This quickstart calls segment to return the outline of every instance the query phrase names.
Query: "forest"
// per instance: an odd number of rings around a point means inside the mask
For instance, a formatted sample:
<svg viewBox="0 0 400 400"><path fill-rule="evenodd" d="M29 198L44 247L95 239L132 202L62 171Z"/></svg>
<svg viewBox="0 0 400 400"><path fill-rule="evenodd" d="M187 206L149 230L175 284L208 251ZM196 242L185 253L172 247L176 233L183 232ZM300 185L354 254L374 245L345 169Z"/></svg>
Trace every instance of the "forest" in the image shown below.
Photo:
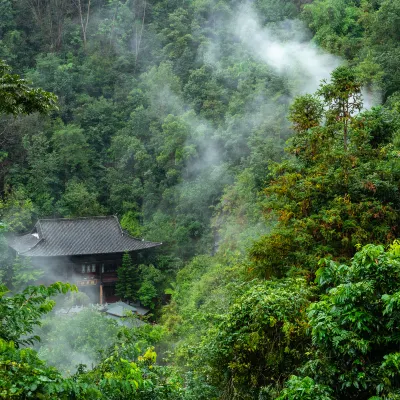
<svg viewBox="0 0 400 400"><path fill-rule="evenodd" d="M18 0L0 0L0 399L209 400L371 400L400 399L400 68L400 0ZM76 287L68 282L34 285L43 272L9 252L6 235L28 233L38 218L99 216L115 215L130 235L161 243L149 265L136 265L125 255L117 289L121 298L138 300L152 311L144 325L120 325L89 308L67 320L54 312L58 307L86 301Z"/></svg>

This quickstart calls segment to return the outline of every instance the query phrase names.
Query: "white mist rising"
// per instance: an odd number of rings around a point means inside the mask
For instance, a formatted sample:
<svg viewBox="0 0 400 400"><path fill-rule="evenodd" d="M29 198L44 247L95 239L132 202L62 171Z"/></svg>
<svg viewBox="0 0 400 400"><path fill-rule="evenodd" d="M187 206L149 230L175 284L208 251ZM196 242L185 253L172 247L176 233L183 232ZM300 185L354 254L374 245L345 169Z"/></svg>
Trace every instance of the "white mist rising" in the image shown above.
<svg viewBox="0 0 400 400"><path fill-rule="evenodd" d="M255 58L266 63L280 74L289 76L299 85L294 88L294 95L314 92L319 86L322 79L329 79L331 71L342 63L338 57L324 52L309 41L304 40L308 35L305 27L298 21L284 21L273 30L268 27L262 27L254 9L249 5L245 5L238 10L231 25L234 34Z"/></svg>
<svg viewBox="0 0 400 400"><path fill-rule="evenodd" d="M296 96L300 94L313 93L317 90L323 80L329 81L331 72L337 67L343 63L342 59L324 51L311 42L311 34L300 20L285 20L273 28L269 27L263 27L254 9L249 3L239 8L230 24L233 33L255 58L267 64L280 74L289 77L295 84L292 95ZM364 110L368 109L381 103L381 94L379 89L372 87L363 89Z"/></svg>

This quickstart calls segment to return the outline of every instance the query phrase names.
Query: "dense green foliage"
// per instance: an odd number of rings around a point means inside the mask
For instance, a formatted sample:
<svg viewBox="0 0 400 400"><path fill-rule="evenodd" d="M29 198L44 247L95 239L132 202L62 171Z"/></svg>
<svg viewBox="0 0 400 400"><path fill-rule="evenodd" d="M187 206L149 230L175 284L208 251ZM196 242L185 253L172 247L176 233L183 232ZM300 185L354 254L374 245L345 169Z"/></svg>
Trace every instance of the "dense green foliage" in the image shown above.
<svg viewBox="0 0 400 400"><path fill-rule="evenodd" d="M140 277L139 270L138 266L133 264L131 257L127 252L123 256L122 263L121 267L117 271L119 280L116 285L116 294L124 299L135 301L133 300L137 300L137 293L140 287Z"/></svg>
<svg viewBox="0 0 400 400"><path fill-rule="evenodd" d="M397 329L398 309L396 305L400 287L399 283L400 263L398 250L385 252L383 246L367 245L354 256L350 266L342 265L329 261L317 272L317 284L327 292L321 296L320 300L309 307L308 312L312 340L316 356L305 364L303 371L312 375L315 381L332 388L335 398L345 397L349 398L366 399L375 395L384 398L392 398L397 396L400 388L397 377L396 364L398 356L398 338Z"/></svg>
<svg viewBox="0 0 400 400"><path fill-rule="evenodd" d="M30 114L35 112L46 113L50 110L55 107L56 96L41 89L35 89L28 86L24 80L17 75L11 75L10 72L11 68L4 61L0 61L0 113L5 113L17 115L20 114Z"/></svg>
<svg viewBox="0 0 400 400"><path fill-rule="evenodd" d="M240 169L251 167L258 187L265 178L264 171L269 159L278 159L289 132L285 119L290 89L283 78L271 68L251 58L244 63L242 59L243 48L231 42L230 33L224 28L213 27L211 20L213 2L176 4L169 2L91 2L87 28L76 22L82 10L88 11L87 4L74 7L63 1L56 13L54 3L14 5L5 0L3 6L10 16L10 22L3 27L1 54L37 85L58 95L59 110L46 119L35 116L17 121L6 118L3 149L8 155L2 161L2 217L12 229L20 232L26 230L37 216L79 216L105 214L118 214L124 227L133 235L163 241L167 269L174 269L191 256L208 250L212 247L213 234L210 223L212 208L217 205L225 186L232 182ZM221 67L207 61L212 39L216 34L229 45L217 55ZM216 17L222 26L227 26L235 15L235 10L229 10L229 3L220 3L220 13ZM281 7L263 2L259 8L270 9L271 18ZM278 99L280 105L272 108L263 102L264 98ZM296 8L289 3L287 7L291 16L296 13ZM21 208L26 212L15 220Z"/></svg>
<svg viewBox="0 0 400 400"><path fill-rule="evenodd" d="M121 267L117 271L119 280L116 285L116 294L123 299L130 301L140 301L141 304L153 310L161 302L159 301L165 287L166 276L162 271L151 264L134 264L129 254L126 252L123 256Z"/></svg>
<svg viewBox="0 0 400 400"><path fill-rule="evenodd" d="M400 164L398 149L390 141L399 131L399 114L379 107L360 113L356 113L362 109L361 86L353 71L342 66L332 73L332 83L322 85L316 96L307 95L296 99L291 108L290 115L296 133L286 150L296 156L287 161L276 165L272 170L272 181L265 191L267 198L264 204L266 212L278 217L278 224L272 233L257 241L250 253L261 273L268 275L282 272L292 267L314 272L319 258L328 256L348 260L354 253L356 244L379 243L391 243L399 234L400 210L399 180Z"/></svg>
<svg viewBox="0 0 400 400"><path fill-rule="evenodd" d="M370 85L379 85L383 92L384 99L398 96L399 86L399 75L396 64L399 54L398 41L399 11L400 3L396 1L383 0L371 1L350 1L317 0L304 7L303 17L314 32L317 43L327 49L348 59L358 70L360 78Z"/></svg>
<svg viewBox="0 0 400 400"><path fill-rule="evenodd" d="M16 295L2 299L1 314L2 319L0 343L0 397L6 399L38 398L43 399L125 399L133 397L139 399L180 399L181 385L179 378L174 371L168 368L155 366L156 354L151 346L142 354L141 345L150 345L149 340L140 340L144 333L131 332L124 327L119 334L119 340L110 348L105 347L105 355L93 370L85 373L85 366L81 364L76 375L70 378L64 378L55 368L47 366L38 356L35 350L28 348L17 349L15 345L31 343L34 338L20 336L32 331L39 322L38 317L50 311L54 302L47 300L45 296L54 294L58 291L68 289L68 285L57 283L47 288L41 287L29 287L23 292L33 294L23 303L33 315L28 314L20 304L22 295ZM75 335L85 335L85 329L91 329L86 335L86 339L97 340L100 346L99 333L103 336L104 347L104 335L111 334L109 330L100 332L93 331L90 324L83 326L72 324L76 329ZM77 350L83 351L79 338L75 337L73 343ZM63 349L54 349L52 363L57 363L57 352ZM63 332L63 346L68 346L67 335ZM150 338L155 335L147 331L145 337ZM103 319L100 315L96 314L91 318ZM64 320L67 327L72 321ZM63 364L68 366L68 360L63 360ZM88 320L88 314L82 316ZM90 342L85 344L90 348Z"/></svg>
<svg viewBox="0 0 400 400"><path fill-rule="evenodd" d="M43 286L29 286L21 292L11 297L7 296L8 290L4 285L1 286L0 299L0 309L1 323L0 338L4 341L13 342L18 347L25 344L31 344L36 340L40 340L40 338L34 335L32 336L34 326L40 324L40 320L42 316L52 310L56 303L48 298L59 293L65 293L69 290L76 290L76 288L67 283L63 283L57 282L47 287Z"/></svg>
<svg viewBox="0 0 400 400"><path fill-rule="evenodd" d="M0 219L13 232L26 232L37 217L54 216L71 217L114 214L131 235L165 243L146 261L135 262L126 254L119 272L118 295L127 300L139 300L152 310L157 326L147 324L138 328L120 327L96 312L86 310L73 317L48 315L55 303L49 297L74 288L60 283L48 287L28 286L42 273L31 268L28 260L11 258L4 238L0 236L0 278L12 291L2 286L0 301L0 398L152 399L212 400L396 399L400 397L399 344L400 252L399 248L400 196L400 0L259 0L246 6L237 1L197 0L192 1L138 0L18 1L0 0L0 90ZM64 303L85 302L84 296L74 294ZM331 57L314 48L314 43L337 57Z"/></svg>

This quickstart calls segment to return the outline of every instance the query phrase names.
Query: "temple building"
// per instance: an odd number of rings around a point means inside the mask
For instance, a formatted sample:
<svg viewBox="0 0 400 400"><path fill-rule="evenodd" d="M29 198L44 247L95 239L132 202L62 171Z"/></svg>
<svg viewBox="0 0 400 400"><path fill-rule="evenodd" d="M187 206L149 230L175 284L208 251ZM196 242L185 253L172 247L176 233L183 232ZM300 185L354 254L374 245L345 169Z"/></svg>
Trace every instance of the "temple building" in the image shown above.
<svg viewBox="0 0 400 400"><path fill-rule="evenodd" d="M21 236L13 236L8 238L8 245L20 256L29 257L31 263L44 271L43 277L36 283L43 284L49 284L56 281L70 282L78 286L79 290L86 293L93 303L111 303L119 300L115 293L115 286L118 279L117 270L122 262L122 256L125 252L129 252L134 262L138 263L154 248L162 244L136 239L123 230L116 216L107 216L105 217L90 217L69 219L59 218L38 220L31 233Z"/></svg>

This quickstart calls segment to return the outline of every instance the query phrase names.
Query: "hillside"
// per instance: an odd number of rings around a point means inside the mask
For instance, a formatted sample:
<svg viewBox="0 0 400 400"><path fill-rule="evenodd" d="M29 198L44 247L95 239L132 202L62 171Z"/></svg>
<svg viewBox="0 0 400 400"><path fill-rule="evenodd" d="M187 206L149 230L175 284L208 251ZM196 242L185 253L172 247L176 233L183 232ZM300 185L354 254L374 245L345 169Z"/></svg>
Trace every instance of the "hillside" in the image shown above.
<svg viewBox="0 0 400 400"><path fill-rule="evenodd" d="M27 233L39 218L116 215L127 233L163 244L147 265L135 266L126 258L120 272L119 296L140 301L152 310L151 323L139 328L119 328L95 313L78 318L69 327L49 313L54 305L46 297L69 292L67 301L82 301L67 283L48 288L31 286L39 271L8 254L4 239L0 243L1 284L0 316L7 322L0 329L0 398L199 399L397 399L400 395L397 333L400 261L399 243L400 201L400 0L261 0L253 2L225 1L74 0L18 1L0 0L0 119L0 219L4 232ZM42 337L42 344L23 340L35 333Z"/></svg>

